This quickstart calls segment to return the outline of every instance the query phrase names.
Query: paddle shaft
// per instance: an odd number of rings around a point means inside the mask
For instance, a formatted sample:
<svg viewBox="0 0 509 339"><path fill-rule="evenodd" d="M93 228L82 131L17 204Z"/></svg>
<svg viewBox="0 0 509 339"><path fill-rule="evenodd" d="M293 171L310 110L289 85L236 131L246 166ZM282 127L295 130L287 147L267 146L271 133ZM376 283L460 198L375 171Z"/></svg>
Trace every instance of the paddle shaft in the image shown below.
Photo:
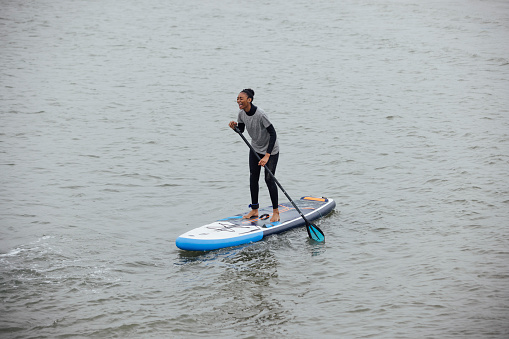
<svg viewBox="0 0 509 339"><path fill-rule="evenodd" d="M292 204L296 210L304 220L305 221L307 226L311 225L310 224L310 223L304 215L291 198L279 182L274 175L269 169L269 168L264 166L265 170L266 171L270 174L278 186L289 200ZM252 146L240 131L236 125L235 128L235 132L237 132L255 155L258 159L258 160L262 160L261 159L258 154L254 149Z"/></svg>

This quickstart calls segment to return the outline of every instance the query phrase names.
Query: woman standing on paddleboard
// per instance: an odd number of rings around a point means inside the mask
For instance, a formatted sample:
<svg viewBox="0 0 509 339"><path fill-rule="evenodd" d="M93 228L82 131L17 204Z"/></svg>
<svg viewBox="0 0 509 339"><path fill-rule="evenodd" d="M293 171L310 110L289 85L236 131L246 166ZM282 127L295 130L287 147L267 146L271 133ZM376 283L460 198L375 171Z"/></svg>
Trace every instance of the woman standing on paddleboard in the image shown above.
<svg viewBox="0 0 509 339"><path fill-rule="evenodd" d="M251 144L258 155L258 158L251 149L249 157L250 179L251 205L252 210L243 218L250 218L258 216L259 202L258 203L259 187L259 179L262 166L265 166L275 175L279 154L279 146L276 132L272 124L263 110L252 103L254 96L254 91L251 89L244 89L239 94L237 98L237 103L240 110L238 114L238 122L232 121L228 124L233 130L237 126L242 134L246 128L251 138ZM270 221L275 222L280 220L278 206L278 191L277 186L272 176L265 170L265 179L269 192L273 208L273 215Z"/></svg>

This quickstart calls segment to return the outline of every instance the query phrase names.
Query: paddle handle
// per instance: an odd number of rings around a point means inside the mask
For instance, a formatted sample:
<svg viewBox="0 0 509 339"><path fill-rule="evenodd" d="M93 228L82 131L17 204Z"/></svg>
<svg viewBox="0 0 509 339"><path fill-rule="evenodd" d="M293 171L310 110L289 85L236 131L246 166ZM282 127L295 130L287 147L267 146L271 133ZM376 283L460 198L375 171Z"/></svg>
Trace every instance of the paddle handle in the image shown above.
<svg viewBox="0 0 509 339"><path fill-rule="evenodd" d="M281 190L292 204L296 210L304 220L305 221L307 226L311 225L310 224L310 223L305 216L297 206L282 186L276 178L274 174L269 170L269 168L264 166L265 170L269 173L276 183ZM235 132L239 134L244 141L249 147L253 153L254 153L258 160L261 160L257 153L252 146L240 131L236 125L234 129L236 131Z"/></svg>

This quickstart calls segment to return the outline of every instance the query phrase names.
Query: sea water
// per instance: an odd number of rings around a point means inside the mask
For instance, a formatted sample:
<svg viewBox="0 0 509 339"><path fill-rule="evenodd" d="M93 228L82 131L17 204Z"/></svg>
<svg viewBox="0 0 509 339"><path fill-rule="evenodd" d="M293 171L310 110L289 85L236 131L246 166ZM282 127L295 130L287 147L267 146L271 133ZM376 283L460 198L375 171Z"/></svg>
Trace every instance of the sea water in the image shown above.
<svg viewBox="0 0 509 339"><path fill-rule="evenodd" d="M509 337L509 38L509 2L496 0L432 1L403 0L147 1L0 1L0 335L4 338L341 338L503 338ZM304 227L253 244L203 253L181 251L174 246L176 237L193 228L249 209L248 148L226 124L237 117L236 94L248 86L256 91L254 103L266 110L279 136L281 152L276 176L290 196L316 195L336 199L336 210L317 224L326 234L325 244L309 242ZM260 204L271 205L265 184L261 181Z"/></svg>

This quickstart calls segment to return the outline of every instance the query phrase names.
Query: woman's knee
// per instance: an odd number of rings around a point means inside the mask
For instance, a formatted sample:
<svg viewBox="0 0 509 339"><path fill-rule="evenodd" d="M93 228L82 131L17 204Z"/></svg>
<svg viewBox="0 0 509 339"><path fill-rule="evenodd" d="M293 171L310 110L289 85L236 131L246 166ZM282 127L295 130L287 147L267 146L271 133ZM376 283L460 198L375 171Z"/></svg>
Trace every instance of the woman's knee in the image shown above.
<svg viewBox="0 0 509 339"><path fill-rule="evenodd" d="M275 182L273 177L267 172L265 174L265 178L264 178L266 183L268 186L273 185L275 185Z"/></svg>

